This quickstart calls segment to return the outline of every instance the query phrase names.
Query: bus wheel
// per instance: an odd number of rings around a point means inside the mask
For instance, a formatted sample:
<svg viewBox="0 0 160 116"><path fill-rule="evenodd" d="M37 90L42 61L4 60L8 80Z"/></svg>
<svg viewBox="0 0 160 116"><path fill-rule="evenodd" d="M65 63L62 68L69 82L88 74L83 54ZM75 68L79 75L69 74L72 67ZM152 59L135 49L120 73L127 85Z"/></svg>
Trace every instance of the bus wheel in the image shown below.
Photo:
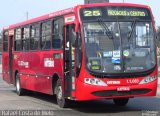
<svg viewBox="0 0 160 116"><path fill-rule="evenodd" d="M56 88L56 92L57 104L60 106L58 107L65 108L68 106L68 102L67 99L64 98L62 90L62 85L60 80L58 80L57 83L55 90Z"/></svg>
<svg viewBox="0 0 160 116"><path fill-rule="evenodd" d="M117 99L113 99L113 100L115 104L115 105L120 106L124 106L128 103L129 99L130 98L121 98Z"/></svg>
<svg viewBox="0 0 160 116"><path fill-rule="evenodd" d="M17 95L21 96L24 95L24 91L21 87L20 78L20 76L18 72L16 75L16 89Z"/></svg>

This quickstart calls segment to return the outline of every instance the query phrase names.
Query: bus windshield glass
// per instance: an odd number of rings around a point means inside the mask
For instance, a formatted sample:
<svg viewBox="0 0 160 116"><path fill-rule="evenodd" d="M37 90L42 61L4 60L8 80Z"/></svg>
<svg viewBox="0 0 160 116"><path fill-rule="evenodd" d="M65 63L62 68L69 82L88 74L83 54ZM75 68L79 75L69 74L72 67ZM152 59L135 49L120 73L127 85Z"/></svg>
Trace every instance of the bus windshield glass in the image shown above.
<svg viewBox="0 0 160 116"><path fill-rule="evenodd" d="M143 9L143 11L133 10L129 11L126 11L130 13L127 17L132 17L132 14L130 12L133 12L137 15L131 19L127 19L121 16L119 17L120 14L116 14L116 11L112 10L113 14L111 15L115 15L120 18L116 20L115 19L111 20L111 18L105 20L103 15L102 8L101 10L97 10L97 14L99 14L99 18L95 19L91 16L85 19L82 15L83 28L84 32L85 46L86 66L89 71L100 73L121 73L142 72L150 70L154 68L156 63L156 57L153 28L151 22L149 19L149 12L148 12ZM123 13L121 10L121 15L125 15L124 11ZM142 19L144 15L144 18L146 15L146 19Z"/></svg>

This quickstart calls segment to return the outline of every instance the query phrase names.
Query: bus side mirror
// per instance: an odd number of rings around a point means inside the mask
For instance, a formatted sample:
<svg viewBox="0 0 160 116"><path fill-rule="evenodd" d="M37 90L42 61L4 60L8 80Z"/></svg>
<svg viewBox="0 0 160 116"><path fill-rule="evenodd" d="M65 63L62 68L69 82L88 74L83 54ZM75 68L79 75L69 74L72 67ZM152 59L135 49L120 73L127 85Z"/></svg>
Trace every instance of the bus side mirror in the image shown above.
<svg viewBox="0 0 160 116"><path fill-rule="evenodd" d="M158 39L158 29L157 31L154 27L154 33L153 33L155 36L156 41L160 41Z"/></svg>

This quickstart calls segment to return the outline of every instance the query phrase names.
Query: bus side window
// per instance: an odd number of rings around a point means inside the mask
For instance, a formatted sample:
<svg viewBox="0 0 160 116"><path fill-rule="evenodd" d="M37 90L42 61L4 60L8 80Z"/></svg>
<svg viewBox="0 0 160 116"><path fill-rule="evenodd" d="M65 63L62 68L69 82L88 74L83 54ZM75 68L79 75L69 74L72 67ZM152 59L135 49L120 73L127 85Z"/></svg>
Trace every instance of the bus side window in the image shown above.
<svg viewBox="0 0 160 116"><path fill-rule="evenodd" d="M21 49L21 29L19 28L15 30L15 34L14 47L15 52L16 51L20 51Z"/></svg>
<svg viewBox="0 0 160 116"><path fill-rule="evenodd" d="M47 21L43 23L42 24L42 33L41 31L42 37L41 35L42 41L41 39L42 43L41 44L42 50L47 50L51 48L51 21Z"/></svg>
<svg viewBox="0 0 160 116"><path fill-rule="evenodd" d="M63 47L63 43L62 45L63 39L63 33L64 27L63 29L64 25L64 19L62 18L58 19L56 19L53 23L53 33L52 44L52 48L55 49L62 49Z"/></svg>
<svg viewBox="0 0 160 116"><path fill-rule="evenodd" d="M6 52L8 51L8 31L5 31L3 35L3 39L4 37L3 42L3 51Z"/></svg>
<svg viewBox="0 0 160 116"><path fill-rule="evenodd" d="M25 26L27 27L22 28L22 47L23 51L28 51L29 49L29 47L30 43L29 45L30 39L30 30L29 26Z"/></svg>
<svg viewBox="0 0 160 116"><path fill-rule="evenodd" d="M40 25L39 24L35 24L31 26L31 35L30 39L31 37L30 42L30 50L38 50L39 46L40 38Z"/></svg>

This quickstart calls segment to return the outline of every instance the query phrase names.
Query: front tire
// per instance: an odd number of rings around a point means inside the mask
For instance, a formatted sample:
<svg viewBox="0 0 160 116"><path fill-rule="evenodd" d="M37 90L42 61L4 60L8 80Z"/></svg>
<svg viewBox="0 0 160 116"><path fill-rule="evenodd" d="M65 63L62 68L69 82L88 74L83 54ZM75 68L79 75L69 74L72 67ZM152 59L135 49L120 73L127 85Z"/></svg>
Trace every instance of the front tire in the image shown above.
<svg viewBox="0 0 160 116"><path fill-rule="evenodd" d="M62 88L62 85L60 80L58 80L57 83L55 90L56 88L55 92L56 90L56 94L57 104L58 104L60 108L64 108L68 107L68 101L65 97L64 99Z"/></svg>
<svg viewBox="0 0 160 116"><path fill-rule="evenodd" d="M115 105L120 106L124 106L128 103L129 99L130 98L120 98L116 99L113 99L113 100L115 104Z"/></svg>
<svg viewBox="0 0 160 116"><path fill-rule="evenodd" d="M24 89L21 88L20 77L19 73L17 73L16 76L16 92L18 96L20 96L24 95Z"/></svg>

